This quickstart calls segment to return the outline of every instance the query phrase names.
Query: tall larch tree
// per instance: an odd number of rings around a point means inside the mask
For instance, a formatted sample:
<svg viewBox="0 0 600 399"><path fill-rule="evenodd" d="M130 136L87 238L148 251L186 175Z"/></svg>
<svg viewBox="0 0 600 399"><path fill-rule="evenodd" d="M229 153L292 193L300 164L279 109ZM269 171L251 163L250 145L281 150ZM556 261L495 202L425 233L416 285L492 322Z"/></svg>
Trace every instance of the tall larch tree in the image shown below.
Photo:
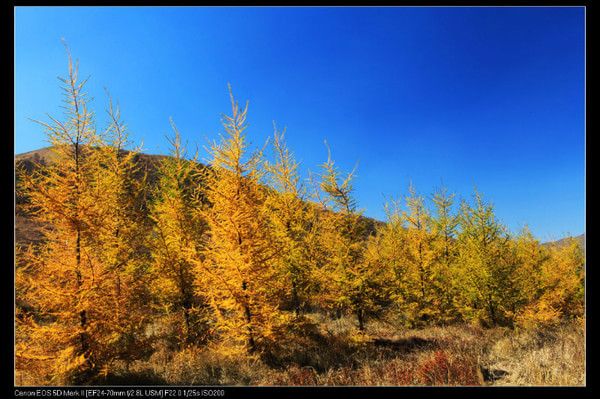
<svg viewBox="0 0 600 399"><path fill-rule="evenodd" d="M322 166L322 171L320 185L326 210L321 227L327 233L323 236L329 257L327 265L320 270L322 279L328 287L331 304L337 312L349 309L357 318L359 330L364 331L367 315L376 309L380 292L380 268L376 265L365 261L365 251L368 234L365 222L353 196L353 184L354 171L343 177L332 159L328 147L328 159Z"/></svg>
<svg viewBox="0 0 600 399"><path fill-rule="evenodd" d="M473 207L465 201L461 204L460 225L460 232L458 236L458 261L454 280L459 293L459 305L461 313L466 320L475 320L488 324L511 324L515 315L516 298L518 298L518 287L515 274L516 264L512 257L509 242L510 238L504 226L496 219L492 205L485 202L479 193L475 191Z"/></svg>
<svg viewBox="0 0 600 399"><path fill-rule="evenodd" d="M153 264L152 273L155 279L153 290L159 307L171 322L174 335L180 337L179 342L180 347L205 341L208 323L204 298L204 288L195 289L195 270L197 263L201 261L204 255L206 236L208 225L203 215L203 175L195 156L191 159L187 159L187 151L181 140L181 136L173 121L171 121L174 136L169 139L171 150L170 156L162 159L158 171L159 180L154 195L154 200L150 207L150 217L154 223L151 243Z"/></svg>
<svg viewBox="0 0 600 399"><path fill-rule="evenodd" d="M519 310L526 305L535 301L541 294L542 286L541 275L545 263L549 261L550 253L548 249L543 247L539 241L535 238L526 225L517 235L511 239L510 244L513 252L512 256L517 266L515 270L515 281L518 287L518 291L519 297L514 299L516 299Z"/></svg>
<svg viewBox="0 0 600 399"><path fill-rule="evenodd" d="M372 258L372 260L379 263L379 267L384 269L384 272L387 277L387 282L384 287L386 291L386 295L393 307L394 312L402 317L407 324L411 323L410 317L407 317L410 309L410 297L409 293L411 288L410 275L408 270L406 261L407 235L400 201L392 200L384 204L386 218L385 223L378 226L375 237L370 237L367 250L367 256Z"/></svg>
<svg viewBox="0 0 600 399"><path fill-rule="evenodd" d="M265 167L268 173L270 186L274 189L267 197L265 205L275 245L277 245L279 254L275 260L276 278L273 283L283 292L284 302L288 303L294 311L295 315L299 316L302 310L309 301L311 292L313 288L313 262L311 262L310 245L313 211L312 206L306 202L306 190L300 183L300 178L298 172L298 165L285 143L285 131L279 133L275 127L273 139L273 147L275 154L275 163L266 162Z"/></svg>
<svg viewBox="0 0 600 399"><path fill-rule="evenodd" d="M100 167L97 148L100 143L85 91L86 80L79 80L77 65L68 53L68 77L60 79L64 89L65 116L62 121L52 117L49 123L41 122L51 145L52 159L48 165L39 165L31 174L23 173L19 176L23 189L29 199L28 212L40 223L46 226L43 243L37 250L27 252L26 266L19 269L18 282L26 300L36 312L20 315L17 319L19 336L28 338L16 344L17 366L21 362L39 361L38 368L44 376L54 382L77 383L92 376L103 367L107 359L102 335L106 326L101 317L102 310L98 305L106 299L102 288L107 277L96 251L97 237L99 233L97 207L97 175Z"/></svg>
<svg viewBox="0 0 600 399"><path fill-rule="evenodd" d="M210 205L205 214L211 228L206 260L198 265L198 287L206 287L208 297L217 317L216 330L220 334L221 349L230 354L242 352L254 353L259 349L262 339L271 335L273 326L278 322L279 311L270 297L270 288L274 272L273 262L277 254L269 229L268 220L264 212L266 196L265 188L260 183L264 176L262 151L257 151L249 154L246 133L246 121L248 106L241 108L234 98L230 88L232 114L223 116L224 133L219 141L212 144L210 149L211 159L206 196Z"/></svg>
<svg viewBox="0 0 600 399"><path fill-rule="evenodd" d="M439 297L440 303L439 322L446 323L459 319L459 315L454 304L454 299L457 294L452 280L457 254L456 240L458 229L459 220L458 215L453 213L454 195L449 193L446 188L441 188L434 193L432 197L435 213L431 218L433 239L432 244L434 253L433 264L434 273L435 295Z"/></svg>
<svg viewBox="0 0 600 399"><path fill-rule="evenodd" d="M131 144L126 126L122 120L119 107L114 105L109 95L109 105L107 111L109 122L108 128L102 133L102 139L95 151L95 156L100 165L94 178L95 197L94 204L97 231L94 241L95 251L101 266L104 277L100 288L107 299L96 305L104 321L106 339L103 343L105 349L113 352L113 359L135 360L142 351L146 327L150 321L150 276L148 272L149 260L146 238L149 230L144 201L148 188L146 175L136 160L139 155L139 148L130 149ZM109 363L103 370L105 374L109 372Z"/></svg>
<svg viewBox="0 0 600 399"><path fill-rule="evenodd" d="M432 228L432 218L425 204L425 199L417 193L412 183L409 187L409 195L405 198L407 210L403 214L406 227L405 262L410 283L408 301L412 304L411 317L414 323L431 321L439 316L440 304L434 290L435 286L433 264L434 258Z"/></svg>
<svg viewBox="0 0 600 399"><path fill-rule="evenodd" d="M519 324L528 327L533 326L555 324L570 319L581 317L585 314L585 257L583 249L577 240L573 238L569 238L558 244L554 244L547 249L549 254L548 258L539 266L538 285L538 289L535 296L519 315L518 320Z"/></svg>

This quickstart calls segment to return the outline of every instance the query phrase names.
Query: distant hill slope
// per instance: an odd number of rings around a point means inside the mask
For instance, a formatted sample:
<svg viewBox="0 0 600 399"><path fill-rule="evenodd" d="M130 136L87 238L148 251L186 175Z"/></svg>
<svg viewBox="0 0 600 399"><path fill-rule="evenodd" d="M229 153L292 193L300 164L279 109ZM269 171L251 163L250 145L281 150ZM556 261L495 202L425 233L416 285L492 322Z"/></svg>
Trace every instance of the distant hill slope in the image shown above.
<svg viewBox="0 0 600 399"><path fill-rule="evenodd" d="M43 237L41 231L42 227L26 215L20 207L24 200L17 195L16 202L15 237L17 244L25 244L37 242ZM32 171L41 164L43 165L51 163L55 157L51 147L43 148L20 154L15 155L15 168L24 168L28 173ZM148 181L150 185L155 185L158 180L158 168L162 160L169 156L161 155L139 153L134 160L140 165L140 170L147 172L148 176ZM377 225L384 223L368 217L362 217L367 225L367 232L374 232Z"/></svg>
<svg viewBox="0 0 600 399"><path fill-rule="evenodd" d="M41 225L26 214L21 207L25 199L17 194L15 200L16 204L15 227L15 240L17 245L25 245L38 242L43 238L42 230L44 226ZM23 168L30 173L37 167L51 163L55 157L51 147L43 148L15 155L15 169ZM141 169L147 171L150 184L155 184L157 177L157 169L160 161L166 157L162 155L149 155L140 153L136 160L141 165Z"/></svg>
<svg viewBox="0 0 600 399"><path fill-rule="evenodd" d="M548 246L560 246L565 245L568 239L573 238L577 240L581 246L584 251L585 251L585 233L580 235L572 237L567 237L554 241L547 242L543 243L543 245Z"/></svg>
<svg viewBox="0 0 600 399"><path fill-rule="evenodd" d="M55 156L50 146L43 148L20 154L15 155L15 166L22 166L29 171L33 170L36 164L47 164L53 161ZM168 156L162 155L156 155L139 153L135 162L141 163L142 169L146 169L151 176L149 177L155 176L157 168L161 160Z"/></svg>
<svg viewBox="0 0 600 399"><path fill-rule="evenodd" d="M40 227L19 209L19 204L22 203L22 199L17 197L16 200L17 205L15 233L17 243L26 243L38 241L41 237ZM28 171L32 171L36 166L36 164L47 164L52 161L54 155L50 147L43 148L20 154L15 155L15 167L23 167ZM147 171L149 181L151 185L156 183L158 177L157 172L161 160L168 157L164 155L149 154L139 153L135 161L141 165L141 169ZM382 222L371 218L365 217L372 231ZM544 246L560 245L564 245L568 237L559 240L543 243ZM574 237L580 242L585 252L585 234Z"/></svg>

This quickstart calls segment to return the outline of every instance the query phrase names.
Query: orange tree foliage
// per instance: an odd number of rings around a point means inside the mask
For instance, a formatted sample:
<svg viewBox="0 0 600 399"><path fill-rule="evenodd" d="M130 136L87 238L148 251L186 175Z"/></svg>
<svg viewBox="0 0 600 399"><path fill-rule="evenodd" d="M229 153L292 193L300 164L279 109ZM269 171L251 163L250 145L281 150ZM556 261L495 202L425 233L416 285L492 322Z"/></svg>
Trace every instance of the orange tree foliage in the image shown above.
<svg viewBox="0 0 600 399"><path fill-rule="evenodd" d="M456 255L456 242L457 217L451 214L452 196L443 191L436 193L433 198L435 206L435 216L426 206L425 198L417 194L412 184L406 199L406 211L402 212L400 201L392 201L385 206L387 217L386 224L379 228L376 236L370 240L371 253L375 250L375 255L369 255L377 262L388 268L389 282L388 286L389 298L395 305L405 323L411 326L428 323L432 324L449 322L457 318L453 300L452 274Z"/></svg>
<svg viewBox="0 0 600 399"><path fill-rule="evenodd" d="M476 192L474 196L475 204L471 205L465 201L461 204L460 223L460 231L457 244L458 258L454 282L457 287L457 305L463 317L469 320L476 320L486 324L511 324L514 318L518 301L518 285L516 279L516 272L518 265L512 257L510 246L510 237L506 229L496 218L491 204L485 203L480 194Z"/></svg>
<svg viewBox="0 0 600 399"><path fill-rule="evenodd" d="M530 296L527 303L518 318L519 324L527 327L541 325L557 323L566 318L582 317L584 313L584 270L585 262L584 253L580 245L576 240L571 238L566 240L562 245L556 245L547 249L549 253L542 263L538 261L539 255L527 251L521 255L527 258L528 263L534 262L535 271L531 274L535 277L535 286L529 288Z"/></svg>
<svg viewBox="0 0 600 399"><path fill-rule="evenodd" d="M414 321L425 321L436 318L440 309L439 296L435 290L437 286L435 279L434 262L435 255L433 246L432 219L423 197L418 195L412 185L409 188L409 194L406 198L407 211L403 215L406 230L405 235L405 251L404 264L406 268L406 277L407 288L406 295L409 302L415 306L408 308L412 314L408 317Z"/></svg>
<svg viewBox="0 0 600 399"><path fill-rule="evenodd" d="M151 280L148 274L148 258L145 249L146 243L145 238L150 225L142 208L147 187L146 176L135 159L139 154L137 149L130 151L124 150L129 144L127 129L120 118L120 109L115 107L109 98L108 114L110 122L96 149L94 188L96 197L94 204L97 221L93 240L94 252L100 266L98 275L92 277L98 280L97 288L105 299L93 305L97 312L104 319L102 335L108 337L103 341L104 351L111 351L109 360L120 359L132 360L138 356L146 339L145 329L150 321L149 310ZM105 363L101 371L104 375L109 372L110 363Z"/></svg>
<svg viewBox="0 0 600 399"><path fill-rule="evenodd" d="M113 360L127 356L126 351L140 334L144 319L138 305L143 302L144 290L138 271L139 264L134 260L139 251L139 241L131 238L139 234L139 216L134 210L132 193L140 188L131 180L134 169L131 155L122 155L120 146L126 142L126 136L117 111L110 107L111 124L104 135L97 133L84 89L85 81L78 78L78 69L69 56L69 72L64 84L66 111L64 121L52 118L50 123L41 122L52 145L53 163L37 167L32 174L21 173L22 189L29 198L28 209L31 215L46 226L43 243L38 248L31 248L23 253L24 267L17 269L17 284L22 300L34 309L35 313L20 313L17 319L17 360L25 362L38 361L40 378L56 382L79 382L99 372L105 372Z"/></svg>
<svg viewBox="0 0 600 399"><path fill-rule="evenodd" d="M204 246L207 224L203 214L202 190L203 178L195 157L190 160L186 158L187 153L175 124L171 122L175 137L169 139L171 146L171 156L162 159L158 171L159 179L155 190L154 199L150 207L150 217L154 223L150 241L152 260L151 273L154 279L152 289L159 312L171 321L172 332L181 347L197 341L201 342L206 338L207 322L206 305L202 289L195 291L195 266L204 256Z"/></svg>
<svg viewBox="0 0 600 399"><path fill-rule="evenodd" d="M383 278L385 269L373 259L365 256L368 234L362 212L357 209L352 183L354 171L342 178L328 150L328 159L322 166L322 172L319 187L324 211L319 221L322 242L326 253L326 258L322 266L318 271L323 291L327 298L324 302L339 314L348 308L357 318L359 330L364 330L367 315L377 311L385 291Z"/></svg>
<svg viewBox="0 0 600 399"><path fill-rule="evenodd" d="M433 236L432 243L432 247L434 254L434 276L435 294L438 298L439 308L436 321L444 323L450 323L461 318L457 310L453 299L457 296L457 288L452 283L452 275L456 266L458 251L457 253L456 239L458 231L459 219L457 215L453 214L452 209L454 202L454 194L450 194L444 187L434 193L432 200L435 210L435 214L431 221L431 227Z"/></svg>
<svg viewBox="0 0 600 399"><path fill-rule="evenodd" d="M315 207L306 202L305 188L301 185L298 170L298 164L285 144L284 137L285 132L279 132L275 129L273 140L273 147L276 159L274 163L265 162L270 185L274 189L269 191L265 204L265 208L269 223L268 227L272 232L272 238L278 247L278 254L274 260L275 271L273 285L278 294L282 299L282 304L293 310L297 317L309 302L315 288L314 280L315 264L311 251L314 225L317 216Z"/></svg>
<svg viewBox="0 0 600 399"><path fill-rule="evenodd" d="M246 128L247 105L241 110L230 91L232 110L231 116L223 116L225 132L220 141L210 147L212 158L206 194L210 206L205 213L210 230L205 260L198 262L197 292L207 295L216 317L216 330L220 335L225 347L234 353L241 351L255 352L262 339L270 335L279 315L276 305L271 297L269 288L274 277L274 260L278 253L265 213L266 193L260 182L264 172L262 168L262 150L248 155L248 145L245 132Z"/></svg>

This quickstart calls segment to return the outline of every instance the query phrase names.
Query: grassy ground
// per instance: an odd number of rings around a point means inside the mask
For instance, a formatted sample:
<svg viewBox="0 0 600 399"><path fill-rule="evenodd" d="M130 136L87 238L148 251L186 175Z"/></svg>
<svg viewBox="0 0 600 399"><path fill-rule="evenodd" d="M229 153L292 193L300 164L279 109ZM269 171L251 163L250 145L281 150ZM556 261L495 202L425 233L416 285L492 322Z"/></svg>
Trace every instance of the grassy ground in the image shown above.
<svg viewBox="0 0 600 399"><path fill-rule="evenodd" d="M367 334L357 334L354 319L330 320L322 315L314 314L308 317L319 324L305 323L290 328L268 345L266 353L260 358L225 359L217 354L198 348L174 351L159 346L148 360L115 366L109 377L96 383L115 384L281 385L342 385L365 386L431 385L585 385L585 353L583 323L572 323L542 330L517 331L503 328L485 329L463 325L412 330L395 326L390 322L370 321Z"/></svg>

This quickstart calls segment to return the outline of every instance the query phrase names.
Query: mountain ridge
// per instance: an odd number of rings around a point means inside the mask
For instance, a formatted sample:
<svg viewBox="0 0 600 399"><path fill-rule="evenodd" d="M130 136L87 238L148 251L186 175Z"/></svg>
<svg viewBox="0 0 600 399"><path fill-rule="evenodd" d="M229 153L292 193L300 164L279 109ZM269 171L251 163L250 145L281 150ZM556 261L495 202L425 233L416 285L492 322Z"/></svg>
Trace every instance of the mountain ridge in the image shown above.
<svg viewBox="0 0 600 399"><path fill-rule="evenodd" d="M16 193L15 196L16 204L15 227L15 236L17 244L25 244L34 243L39 241L43 238L42 230L44 226L33 220L24 212L21 206L25 201L25 198ZM22 168L30 174L38 165L44 165L52 162L54 155L52 151L52 147L45 147L15 155L15 169ZM141 170L147 172L148 182L151 186L157 183L158 179L158 168L161 161L170 155L148 154L140 152L135 155L134 161L141 165ZM375 232L376 227L385 222L366 216L361 216L362 219L365 224L367 235ZM195 161L201 167L207 167L202 162Z"/></svg>
<svg viewBox="0 0 600 399"><path fill-rule="evenodd" d="M30 172L34 169L36 163L46 164L52 161L53 156L52 147L44 147L18 154L15 154L15 166L20 165ZM155 172L161 160L169 157L169 155L155 154L150 154L139 152L137 156L136 162L141 162L142 166L146 166L149 173L149 178L150 182L155 181L156 176ZM563 237L552 241L541 242L543 246L564 245L568 239L573 238L579 242L585 251L585 232L579 235ZM27 217L21 213L17 211L17 215L15 223L20 229L20 237L27 235L23 228L27 224L31 224ZM362 216L369 220L374 226L385 222L366 216ZM35 228L29 235L33 237L39 237L39 234ZM17 197L17 205L21 202ZM199 165L206 166L202 163L198 162ZM31 225L29 227L34 228Z"/></svg>

